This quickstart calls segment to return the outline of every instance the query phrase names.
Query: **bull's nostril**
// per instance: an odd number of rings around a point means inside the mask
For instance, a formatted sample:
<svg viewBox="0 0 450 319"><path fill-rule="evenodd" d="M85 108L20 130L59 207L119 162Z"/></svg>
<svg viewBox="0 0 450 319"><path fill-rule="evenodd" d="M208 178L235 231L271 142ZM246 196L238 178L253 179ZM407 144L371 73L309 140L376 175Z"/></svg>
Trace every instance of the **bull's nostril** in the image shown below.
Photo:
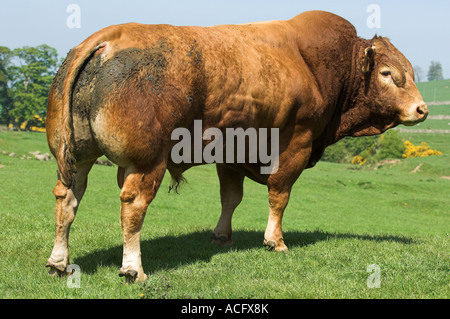
<svg viewBox="0 0 450 319"><path fill-rule="evenodd" d="M420 106L418 107L417 108L417 113L418 113L422 115L424 114L424 111L422 110Z"/></svg>
<svg viewBox="0 0 450 319"><path fill-rule="evenodd" d="M424 117L424 116L428 115L429 112L426 104L424 104L419 106L418 106L416 110L417 112L420 116L420 117Z"/></svg>

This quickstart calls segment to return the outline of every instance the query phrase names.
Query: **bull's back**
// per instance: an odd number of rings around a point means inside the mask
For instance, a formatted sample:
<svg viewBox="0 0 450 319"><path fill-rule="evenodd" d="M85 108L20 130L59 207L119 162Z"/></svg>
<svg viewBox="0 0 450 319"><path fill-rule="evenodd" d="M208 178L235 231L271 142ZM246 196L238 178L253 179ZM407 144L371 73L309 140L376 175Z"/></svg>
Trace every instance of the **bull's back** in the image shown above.
<svg viewBox="0 0 450 319"><path fill-rule="evenodd" d="M203 119L206 126L227 127L247 126L258 127L273 127L282 125L290 113L300 81L294 81L299 75L296 57L290 48L286 49L292 41L288 37L286 25L280 23L273 25L221 26L209 28L130 24L109 27L94 34L70 53L55 79L49 104L49 144L57 146L58 128L57 121L61 107L61 84L72 58L89 43L89 38L107 39L101 48L88 57L73 87L72 100L73 127L76 145L75 149L79 156L105 154L117 164L125 166L129 163L149 162L162 148L171 148L170 138L172 130L178 127L192 128L193 119Z"/></svg>

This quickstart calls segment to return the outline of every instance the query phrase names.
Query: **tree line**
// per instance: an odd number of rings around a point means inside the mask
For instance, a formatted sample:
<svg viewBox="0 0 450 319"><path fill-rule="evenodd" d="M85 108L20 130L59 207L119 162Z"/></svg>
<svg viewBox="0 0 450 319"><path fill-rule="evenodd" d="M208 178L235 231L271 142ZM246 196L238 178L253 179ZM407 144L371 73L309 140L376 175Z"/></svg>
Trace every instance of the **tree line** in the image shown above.
<svg viewBox="0 0 450 319"><path fill-rule="evenodd" d="M431 61L429 69L427 75L427 81L444 80L442 66L440 62L436 61ZM423 82L424 80L424 72L420 66L415 66L414 69L415 77L415 81L418 82Z"/></svg>
<svg viewBox="0 0 450 319"><path fill-rule="evenodd" d="M4 46L0 46L0 123L10 125L17 129L27 129L32 125L43 126L45 122L49 88L59 67L60 63L56 49L44 44L34 47L25 46L21 48L17 48L12 50Z"/></svg>

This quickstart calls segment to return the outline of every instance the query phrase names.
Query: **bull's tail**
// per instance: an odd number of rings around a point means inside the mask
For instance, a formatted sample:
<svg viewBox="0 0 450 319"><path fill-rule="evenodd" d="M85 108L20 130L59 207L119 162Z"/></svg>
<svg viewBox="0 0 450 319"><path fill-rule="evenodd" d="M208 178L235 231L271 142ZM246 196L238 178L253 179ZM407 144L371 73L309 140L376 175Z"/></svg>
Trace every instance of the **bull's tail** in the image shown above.
<svg viewBox="0 0 450 319"><path fill-rule="evenodd" d="M169 194L173 189L177 195L178 193L179 195L179 189L181 185L182 184L187 182L186 180L180 171L168 169L171 176L171 183L169 187Z"/></svg>
<svg viewBox="0 0 450 319"><path fill-rule="evenodd" d="M74 151L75 145L73 125L72 114L72 107L71 102L74 85L81 70L92 55L98 50L107 46L108 41L120 35L116 28L111 27L100 31L90 36L82 43L74 49L75 53L66 74L66 78L64 82L62 96L62 127L60 135L60 142L56 157L58 165L58 177L65 186L69 188L73 185L76 172Z"/></svg>

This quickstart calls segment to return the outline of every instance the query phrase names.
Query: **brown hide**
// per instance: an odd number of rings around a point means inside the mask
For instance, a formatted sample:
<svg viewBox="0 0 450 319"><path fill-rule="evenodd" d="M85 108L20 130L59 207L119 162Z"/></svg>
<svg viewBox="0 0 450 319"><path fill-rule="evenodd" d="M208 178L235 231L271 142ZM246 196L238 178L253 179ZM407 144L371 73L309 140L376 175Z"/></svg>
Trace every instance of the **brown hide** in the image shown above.
<svg viewBox="0 0 450 319"><path fill-rule="evenodd" d="M48 125L50 146L54 154L63 143L58 143L58 124L53 125L52 119L62 115L67 122L71 120L64 112L62 97L64 77L70 64L75 73L80 72L78 82L73 84L73 108L81 123L74 128L73 134L81 136L76 143L65 142L80 159L104 153L121 166L149 162L159 151L159 146L170 144L170 133L177 127L190 127L193 118L202 119L204 128L216 127L222 130L227 127L278 127L283 134L280 143L284 150L292 139L292 128L299 123L312 134L313 150L309 167L316 163L326 146L347 135L378 134L398 123L396 110L392 107L383 119L364 109L353 108L362 97L365 104L372 103L377 92L375 84L371 94L360 94L365 82L359 69L359 60L362 52L371 42L357 37L354 27L342 18L328 13L312 11L302 14L290 20L240 25L227 25L208 28L129 24L109 27L96 33L72 51L57 76L50 96ZM99 109L106 113L109 130L95 124ZM78 67L73 67L72 58L89 46L88 55L79 57ZM361 133L361 127L372 125L374 121L376 129ZM93 126L94 132L93 139L88 128ZM68 128L63 135L70 135L72 128ZM245 168L254 174L255 169L250 166ZM106 43L102 48L97 48L99 42ZM263 183L267 176L257 178ZM110 145L119 142L119 146Z"/></svg>

